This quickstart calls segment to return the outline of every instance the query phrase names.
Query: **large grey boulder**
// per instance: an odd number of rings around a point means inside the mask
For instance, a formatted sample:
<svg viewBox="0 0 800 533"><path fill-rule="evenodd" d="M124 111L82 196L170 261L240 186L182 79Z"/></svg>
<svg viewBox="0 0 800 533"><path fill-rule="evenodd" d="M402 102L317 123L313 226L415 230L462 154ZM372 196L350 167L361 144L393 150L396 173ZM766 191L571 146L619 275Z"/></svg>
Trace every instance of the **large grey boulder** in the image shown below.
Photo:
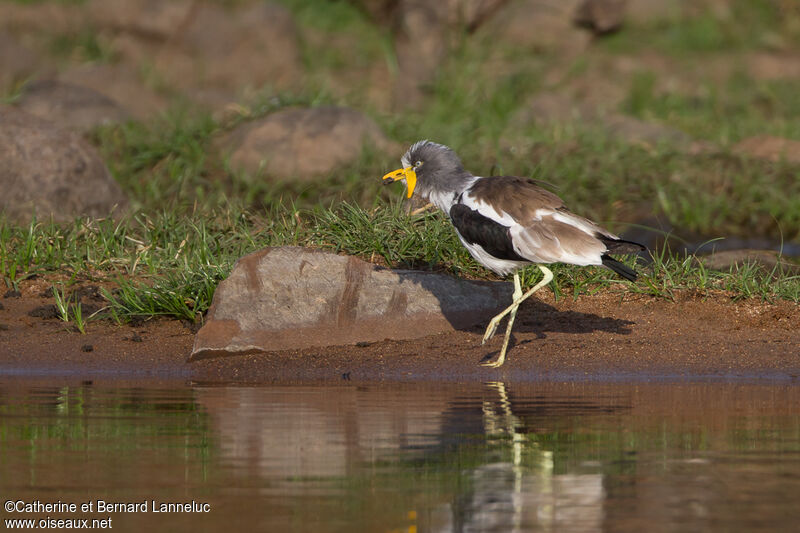
<svg viewBox="0 0 800 533"><path fill-rule="evenodd" d="M229 277L218 286L205 324L197 334L189 360L220 356L394 339L410 339L483 323L511 302L511 288L508 283L467 281L436 273L382 268L354 257L295 247L266 248L239 259Z"/></svg>
<svg viewBox="0 0 800 533"><path fill-rule="evenodd" d="M12 220L24 223L35 213L40 219L52 216L57 221L68 221L77 216L108 216L116 206L118 211L127 206L127 199L95 150L77 133L61 129L54 124L9 106L0 106L0 201L0 211Z"/></svg>
<svg viewBox="0 0 800 533"><path fill-rule="evenodd" d="M366 115L350 108L325 106L314 108L293 108L281 110L239 127L221 139L219 144L224 155L229 155L232 168L253 175L262 173L280 180L298 179L308 181L327 174L341 166L353 163L357 160L365 146L370 144L380 151L397 151L374 121Z"/></svg>

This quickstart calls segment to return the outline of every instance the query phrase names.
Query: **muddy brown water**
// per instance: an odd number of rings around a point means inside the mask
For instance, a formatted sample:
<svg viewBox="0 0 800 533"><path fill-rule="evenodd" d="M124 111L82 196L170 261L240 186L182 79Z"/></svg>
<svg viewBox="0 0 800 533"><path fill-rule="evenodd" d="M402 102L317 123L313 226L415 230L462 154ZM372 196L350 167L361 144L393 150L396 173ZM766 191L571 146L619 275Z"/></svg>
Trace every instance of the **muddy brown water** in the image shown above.
<svg viewBox="0 0 800 533"><path fill-rule="evenodd" d="M443 384L439 383L360 383L253 386L164 382L119 382L11 379L0 381L0 491L6 506L40 505L31 512L3 511L2 519L62 520L107 520L115 531L194 531L198 530L419 532L480 531L793 531L800 518L800 386L791 383L733 382L607 383L573 382ZM42 504L76 504L76 511L42 510ZM169 504L188 504L188 511L170 510ZM129 510L108 510L108 504L125 504Z"/></svg>

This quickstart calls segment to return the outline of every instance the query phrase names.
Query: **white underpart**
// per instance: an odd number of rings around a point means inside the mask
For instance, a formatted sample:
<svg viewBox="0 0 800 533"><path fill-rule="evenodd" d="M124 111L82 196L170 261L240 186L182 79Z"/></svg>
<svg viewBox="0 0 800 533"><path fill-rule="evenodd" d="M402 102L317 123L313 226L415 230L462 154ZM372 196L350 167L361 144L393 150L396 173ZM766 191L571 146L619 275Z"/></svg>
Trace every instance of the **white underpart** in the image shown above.
<svg viewBox="0 0 800 533"><path fill-rule="evenodd" d="M515 261L499 259L486 252L480 245L467 243L456 229L456 232L462 244L469 252L476 261L498 274L504 276L512 273L521 268L531 263L524 261Z"/></svg>
<svg viewBox="0 0 800 533"><path fill-rule="evenodd" d="M602 255L605 251L605 246L598 241L597 246L590 250L583 250L579 253L568 250L562 246L558 236L554 235L551 242L542 242L537 233L520 225L516 225L511 228L512 243L517 254L530 259L533 263L548 263L563 262L581 266L602 264Z"/></svg>

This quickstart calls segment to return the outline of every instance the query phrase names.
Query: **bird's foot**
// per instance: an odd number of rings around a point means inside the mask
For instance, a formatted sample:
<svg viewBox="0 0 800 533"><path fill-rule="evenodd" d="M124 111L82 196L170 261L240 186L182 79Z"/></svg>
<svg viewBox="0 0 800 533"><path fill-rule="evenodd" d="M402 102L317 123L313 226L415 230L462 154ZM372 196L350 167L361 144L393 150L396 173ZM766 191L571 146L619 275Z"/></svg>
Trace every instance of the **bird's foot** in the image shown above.
<svg viewBox="0 0 800 533"><path fill-rule="evenodd" d="M494 336L499 325L500 321L503 317L499 316L492 319L489 323L485 332L482 340L482 344L484 344Z"/></svg>
<svg viewBox="0 0 800 533"><path fill-rule="evenodd" d="M490 361L482 362L481 365L486 367L497 368L503 365L504 364L504 360L505 358L503 353L503 356L494 361Z"/></svg>

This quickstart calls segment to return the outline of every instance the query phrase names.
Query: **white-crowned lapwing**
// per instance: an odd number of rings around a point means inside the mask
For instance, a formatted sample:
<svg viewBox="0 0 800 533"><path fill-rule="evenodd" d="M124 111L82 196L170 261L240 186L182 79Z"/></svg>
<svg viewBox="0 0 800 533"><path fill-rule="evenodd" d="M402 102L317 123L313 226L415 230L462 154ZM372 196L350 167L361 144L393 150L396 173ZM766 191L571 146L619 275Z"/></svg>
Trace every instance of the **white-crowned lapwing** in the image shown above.
<svg viewBox="0 0 800 533"><path fill-rule="evenodd" d="M578 265L603 265L632 282L638 276L633 270L608 255L634 253L646 249L641 244L622 240L593 222L569 211L558 196L527 179L513 176L479 177L465 170L457 154L446 146L425 140L413 144L401 159L402 167L383 176L384 183L405 182L409 199L414 192L448 214L461 242L477 262L500 275L514 274L513 303L491 320L483 337L483 343L493 337L500 321L509 314L503 346L496 361L484 364L497 368L504 363L510 335L518 307L523 301L552 280L552 273L544 264L560 262ZM534 262L543 273L543 279L523 295L517 270Z"/></svg>

